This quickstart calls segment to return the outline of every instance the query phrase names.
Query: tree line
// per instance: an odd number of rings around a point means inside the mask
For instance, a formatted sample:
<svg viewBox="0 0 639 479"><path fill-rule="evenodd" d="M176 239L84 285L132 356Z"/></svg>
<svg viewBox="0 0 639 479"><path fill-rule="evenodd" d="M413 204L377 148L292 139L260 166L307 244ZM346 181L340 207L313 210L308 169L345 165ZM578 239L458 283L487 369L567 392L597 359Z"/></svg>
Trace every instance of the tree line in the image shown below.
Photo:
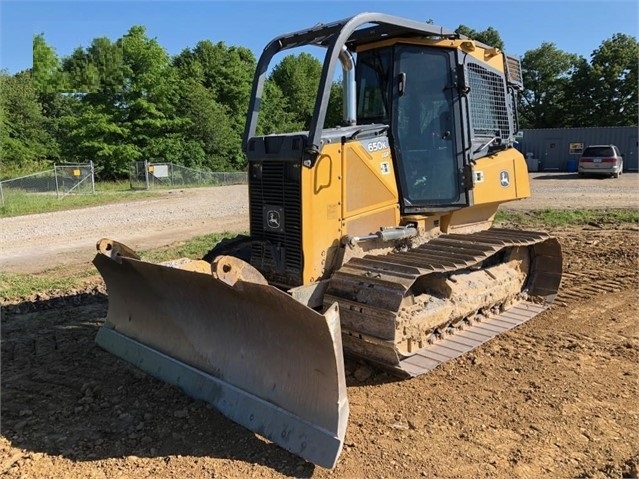
<svg viewBox="0 0 639 479"><path fill-rule="evenodd" d="M33 39L33 68L13 74L0 71L0 176L7 177L38 170L55 162L94 162L97 176L102 179L125 178L133 161L170 162L190 167L215 171L241 170L246 165L241 143L256 58L248 48L204 40L172 57L156 40L148 36L143 26L135 26L115 42L105 37L95 38L88 47L77 47L69 56L60 58L41 33ZM638 44L635 37L619 33L602 43L589 60L560 50L552 43L543 43L539 48L526 52L521 61L525 89L519 97L519 115L522 128L637 125ZM286 56L272 69L266 82L258 133L304 130L309 124L322 66L320 61L308 53ZM457 32L502 49L505 45L495 29L476 31L461 24ZM341 118L341 85L334 83L325 126L337 126Z"/></svg>

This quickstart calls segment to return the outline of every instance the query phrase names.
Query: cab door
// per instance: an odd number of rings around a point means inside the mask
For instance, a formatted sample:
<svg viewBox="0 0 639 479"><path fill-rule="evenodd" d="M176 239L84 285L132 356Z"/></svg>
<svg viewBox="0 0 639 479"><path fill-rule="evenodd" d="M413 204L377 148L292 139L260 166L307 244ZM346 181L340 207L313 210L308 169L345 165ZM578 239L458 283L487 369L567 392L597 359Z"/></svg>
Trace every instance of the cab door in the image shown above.
<svg viewBox="0 0 639 479"><path fill-rule="evenodd" d="M394 54L394 79L391 126L394 152L399 178L403 213L423 212L467 205L470 199L463 181L463 155L459 101L454 84L454 52L438 48L415 45L397 45Z"/></svg>

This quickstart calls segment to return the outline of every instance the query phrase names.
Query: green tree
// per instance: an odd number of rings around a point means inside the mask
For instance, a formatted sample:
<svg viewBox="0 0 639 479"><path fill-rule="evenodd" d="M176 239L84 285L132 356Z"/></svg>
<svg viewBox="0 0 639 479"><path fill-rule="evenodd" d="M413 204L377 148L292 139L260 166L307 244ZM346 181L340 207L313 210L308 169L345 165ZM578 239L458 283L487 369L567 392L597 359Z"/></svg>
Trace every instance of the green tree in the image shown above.
<svg viewBox="0 0 639 479"><path fill-rule="evenodd" d="M490 46L504 50L504 43L499 33L492 26L482 31L478 31L462 24L454 31L457 33L478 41Z"/></svg>
<svg viewBox="0 0 639 479"><path fill-rule="evenodd" d="M130 163L141 158L140 148L128 141L131 133L127 125L116 120L109 108L100 105L96 106L86 103L78 103L73 112L60 118L61 128L61 143L63 156L70 161L82 162L93 161L96 168L96 175L103 179L115 179L125 177Z"/></svg>
<svg viewBox="0 0 639 479"><path fill-rule="evenodd" d="M257 134L262 135L294 131L300 129L300 125L295 121L293 113L287 110L288 103L278 85L271 79L266 79L264 86L264 90L258 119Z"/></svg>
<svg viewBox="0 0 639 479"><path fill-rule="evenodd" d="M593 99L596 96L593 69L589 62L581 56L578 60L566 86L566 93L564 102L566 117L566 126L571 127L591 127L598 126L599 121L593 114Z"/></svg>
<svg viewBox="0 0 639 479"><path fill-rule="evenodd" d="M270 76L265 82L264 90L257 130L258 134L278 133L305 130L309 128L318 91L322 65L316 58L306 53L298 55L288 55L279 63L275 66ZM328 128L340 126L343 122L342 86L340 82L335 82L331 85L331 89L324 126Z"/></svg>
<svg viewBox="0 0 639 479"><path fill-rule="evenodd" d="M240 135L243 130L250 94L253 74L256 64L255 58L251 51L244 47L228 46L223 42L214 43L208 40L204 40L197 43L193 49L184 49L174 60L174 64L178 69L183 79L195 80L211 91L216 102L224 107L235 131Z"/></svg>
<svg viewBox="0 0 639 479"><path fill-rule="evenodd" d="M298 55L288 55L278 64L274 67L270 77L279 88L283 95L283 108L291 113L295 129L308 129L314 108L322 67L321 62L308 53L302 53Z"/></svg>
<svg viewBox="0 0 639 479"><path fill-rule="evenodd" d="M47 119L44 125L50 135L57 140L60 126L59 118L68 112L72 99L61 94L69 89L68 77L62 67L62 63L52 46L47 44L43 33L33 36L33 67L31 71L34 86L43 114ZM50 152L52 157L56 158L56 148Z"/></svg>
<svg viewBox="0 0 639 479"><path fill-rule="evenodd" d="M43 33L33 36L33 63L32 74L34 87L37 92L41 94L57 94L65 89L66 78L62 70L60 61L53 47L47 44Z"/></svg>
<svg viewBox="0 0 639 479"><path fill-rule="evenodd" d="M334 82L331 86L331 90L324 127L330 128L343 125L343 119L344 115L343 110L343 88L341 82Z"/></svg>
<svg viewBox="0 0 639 479"><path fill-rule="evenodd" d="M520 102L519 107L520 120L523 128L548 128L569 126L569 110L567 106L568 94L568 88L572 73L580 61L578 56L561 51L552 43L544 42L539 48L526 52L521 62L524 90L519 97Z"/></svg>
<svg viewBox="0 0 639 479"><path fill-rule="evenodd" d="M38 94L31 72L27 71L11 76L3 70L0 74L0 158L3 176L33 171L37 167L43 167L57 156L57 144L49 132L48 119L44 116L42 107L38 100Z"/></svg>
<svg viewBox="0 0 639 479"><path fill-rule="evenodd" d="M201 153L194 158L184 158L183 163L188 166L196 166L205 167L214 171L225 171L239 169L244 166L244 158L241 151L241 138L239 134L234 128L225 108L216 101L212 92L200 83L194 80L185 80L183 84L182 92L178 110L179 114L185 121L183 131L185 140L191 143L191 148L195 149L197 144Z"/></svg>
<svg viewBox="0 0 639 479"><path fill-rule="evenodd" d="M146 36L144 27L136 26L131 28L127 34L116 42L123 52L123 82L124 88L121 103L113 106L121 111L123 121L129 126L131 135L130 140L140 151L143 157L150 161L164 161L165 158L155 156L156 149L151 145L156 139L174 132L180 128L180 120L175 117L175 105L179 97L176 72L172 66L169 55L157 41Z"/></svg>
<svg viewBox="0 0 639 479"><path fill-rule="evenodd" d="M241 139L244 129L254 70L256 62L251 51L243 47L228 46L221 42L216 43L207 40L199 42L193 49L185 49L172 61L183 83L180 105L180 112L189 122L186 132L189 138L199 141L205 154L205 165L215 170L240 169L246 164L244 154L241 150Z"/></svg>
<svg viewBox="0 0 639 479"><path fill-rule="evenodd" d="M142 156L139 146L132 141L130 124L127 120L129 104L125 95L127 84L124 77L124 52L121 45L105 37L99 37L94 39L86 49L79 47L74 50L71 55L62 60L62 68L67 76L69 90L76 93L69 96L76 101L67 112L59 118L61 147L64 157L71 161L83 162L92 160L96 167L96 174L103 179L125 177L128 171L129 164Z"/></svg>
<svg viewBox="0 0 639 479"><path fill-rule="evenodd" d="M604 41L598 49L594 51L591 57L592 93L593 97L591 115L596 119L599 126L616 126L637 125L639 79L638 74L639 44L636 38L618 32L609 39Z"/></svg>
<svg viewBox="0 0 639 479"><path fill-rule="evenodd" d="M177 73L168 54L155 39L148 38L144 26L134 26L121 38L114 42L106 38L96 38L87 49L77 48L71 56L62 62L73 90L78 93L79 105L70 116L63 118L64 124L72 130L64 138L66 144L64 149L67 154L93 160L101 177L122 177L128 175L128 165L133 161L144 159L151 161L171 161L181 156L176 153L183 144L180 135L184 121L176 116L176 108L179 98L179 83Z"/></svg>
<svg viewBox="0 0 639 479"><path fill-rule="evenodd" d="M638 94L637 59L639 55L638 43L635 38L624 34L615 34L612 38L604 41L592 54L590 63L582 58L578 62L567 87L566 104L569 115L570 126L624 126L637 124Z"/></svg>

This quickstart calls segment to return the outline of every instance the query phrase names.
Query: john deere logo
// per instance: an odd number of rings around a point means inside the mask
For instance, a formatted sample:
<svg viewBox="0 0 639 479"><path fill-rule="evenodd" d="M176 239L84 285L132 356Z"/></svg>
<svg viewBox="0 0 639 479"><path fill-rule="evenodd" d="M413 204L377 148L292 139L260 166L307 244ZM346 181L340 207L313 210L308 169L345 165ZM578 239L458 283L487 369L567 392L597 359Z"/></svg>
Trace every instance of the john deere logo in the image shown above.
<svg viewBox="0 0 639 479"><path fill-rule="evenodd" d="M276 229L280 228L280 214L278 211L274 210L269 210L267 213L267 223L268 227L272 229Z"/></svg>
<svg viewBox="0 0 639 479"><path fill-rule="evenodd" d="M508 187L510 183L509 175L508 171L503 170L503 171L500 172L500 185L503 187Z"/></svg>
<svg viewBox="0 0 639 479"><path fill-rule="evenodd" d="M284 232L284 211L282 207L267 205L263 205L263 227L265 231L274 232Z"/></svg>

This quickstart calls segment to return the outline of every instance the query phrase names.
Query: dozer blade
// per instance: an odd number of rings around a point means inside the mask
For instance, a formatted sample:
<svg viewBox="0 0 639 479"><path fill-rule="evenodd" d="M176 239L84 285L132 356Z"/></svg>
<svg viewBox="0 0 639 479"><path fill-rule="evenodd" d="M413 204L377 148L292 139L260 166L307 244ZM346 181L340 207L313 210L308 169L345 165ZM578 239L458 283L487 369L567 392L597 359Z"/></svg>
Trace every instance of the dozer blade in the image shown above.
<svg viewBox="0 0 639 479"><path fill-rule="evenodd" d="M322 315L298 302L285 293L263 282L241 273L239 278L215 277L208 263L200 262L179 268L140 261L132 250L114 241L100 240L94 263L106 282L109 301L108 315L96 338L100 346L161 380L175 385L194 398L207 401L229 418L310 462L328 468L333 468L342 449L349 411L346 389L338 305L334 305ZM220 271L223 275L231 267L223 266ZM242 261L234 258L236 266Z"/></svg>

